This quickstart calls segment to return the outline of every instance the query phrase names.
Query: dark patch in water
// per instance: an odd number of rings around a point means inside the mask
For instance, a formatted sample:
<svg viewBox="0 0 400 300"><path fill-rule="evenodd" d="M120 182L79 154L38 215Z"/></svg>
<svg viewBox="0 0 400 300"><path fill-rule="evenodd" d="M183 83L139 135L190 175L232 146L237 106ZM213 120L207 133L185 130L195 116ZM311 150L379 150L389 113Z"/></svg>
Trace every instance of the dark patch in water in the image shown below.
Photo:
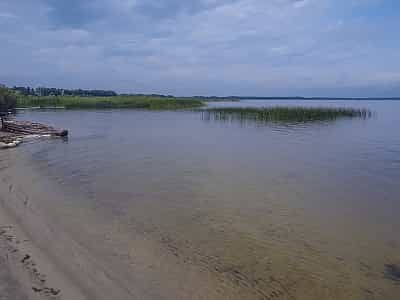
<svg viewBox="0 0 400 300"><path fill-rule="evenodd" d="M400 266L393 264L386 264L385 267L385 277L388 279L394 280L395 281L400 282Z"/></svg>

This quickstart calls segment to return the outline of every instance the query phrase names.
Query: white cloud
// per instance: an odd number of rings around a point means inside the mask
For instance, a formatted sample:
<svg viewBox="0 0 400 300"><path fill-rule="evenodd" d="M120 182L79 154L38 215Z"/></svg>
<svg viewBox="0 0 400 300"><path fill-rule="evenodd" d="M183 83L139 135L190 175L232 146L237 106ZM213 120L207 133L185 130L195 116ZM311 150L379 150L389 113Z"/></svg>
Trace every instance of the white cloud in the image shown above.
<svg viewBox="0 0 400 300"><path fill-rule="evenodd" d="M7 12L0 12L0 19L16 19L17 17L17 16L11 13Z"/></svg>
<svg viewBox="0 0 400 300"><path fill-rule="evenodd" d="M166 6L164 2L137 0L98 0L88 3L76 2L73 12L82 11L81 15L62 16L68 17L65 23L54 21L60 12L44 2L37 6L44 16L38 20L34 15L10 2L7 8L11 15L23 12L25 21L5 28L0 33L0 38L7 40L0 57L0 81L26 81L49 85L74 86L96 88L114 88L124 91L177 93L182 94L230 94L234 91L241 94L267 94L273 89L287 94L292 90L352 87L384 86L398 84L400 71L400 46L388 36L387 26L400 25L398 20L387 20L387 24L374 24L365 19L348 16L336 12L362 3L327 0L273 0L269 1L255 0L201 0L190 2L170 1L172 9L156 19L151 10ZM16 62L10 57L19 57Z"/></svg>

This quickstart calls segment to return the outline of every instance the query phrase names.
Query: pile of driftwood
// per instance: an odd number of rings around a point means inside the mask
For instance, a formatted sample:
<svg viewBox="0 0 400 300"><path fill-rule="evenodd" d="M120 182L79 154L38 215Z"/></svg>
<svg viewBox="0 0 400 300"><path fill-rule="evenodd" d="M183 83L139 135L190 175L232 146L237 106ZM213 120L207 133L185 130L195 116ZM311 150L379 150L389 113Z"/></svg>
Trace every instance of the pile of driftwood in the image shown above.
<svg viewBox="0 0 400 300"><path fill-rule="evenodd" d="M63 129L57 129L47 125L39 123L25 121L21 121L9 120L1 118L1 125L2 125L0 133L0 149L8 148L12 148L17 146L28 136L51 136L64 137L68 136L68 131Z"/></svg>
<svg viewBox="0 0 400 300"><path fill-rule="evenodd" d="M22 138L21 137L13 136L0 136L0 149L13 148L17 146L22 142Z"/></svg>
<svg viewBox="0 0 400 300"><path fill-rule="evenodd" d="M51 135L55 136L64 137L68 135L68 131L63 129L56 129L50 126L44 124L26 121L4 120L2 122L2 130L8 132L19 134L28 135Z"/></svg>

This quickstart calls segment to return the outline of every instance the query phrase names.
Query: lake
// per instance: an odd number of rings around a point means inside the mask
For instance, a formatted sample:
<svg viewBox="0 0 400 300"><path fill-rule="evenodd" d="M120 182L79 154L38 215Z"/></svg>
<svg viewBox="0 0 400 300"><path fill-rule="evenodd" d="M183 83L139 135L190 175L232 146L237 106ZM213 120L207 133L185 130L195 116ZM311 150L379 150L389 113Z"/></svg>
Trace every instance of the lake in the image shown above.
<svg viewBox="0 0 400 300"><path fill-rule="evenodd" d="M31 110L18 112L17 118L42 122L69 129L71 135L67 140L49 139L28 142L12 152L19 160L15 162L22 177L24 168L29 168L35 177L28 181L31 189L41 197L31 197L48 215L54 226L60 228L90 253L111 277L121 278L121 286L133 295L137 292L147 299L400 299L400 285L393 268L400 264L400 135L398 131L400 118L400 102L390 101L245 100L240 102L217 102L209 106L316 106L366 108L374 112L370 119L339 119L334 121L294 124L204 120L199 112L181 111L102 110Z"/></svg>

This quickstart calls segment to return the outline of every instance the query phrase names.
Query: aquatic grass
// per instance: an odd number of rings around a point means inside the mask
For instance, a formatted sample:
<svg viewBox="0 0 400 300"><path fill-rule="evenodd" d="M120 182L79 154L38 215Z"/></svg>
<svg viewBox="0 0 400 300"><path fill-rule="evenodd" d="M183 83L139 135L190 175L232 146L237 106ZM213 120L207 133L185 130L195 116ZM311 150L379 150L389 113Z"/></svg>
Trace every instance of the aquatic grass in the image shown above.
<svg viewBox="0 0 400 300"><path fill-rule="evenodd" d="M95 97L60 96L48 96L44 97L34 96L18 96L17 103L18 108L38 107L42 108L61 107L68 109L95 109L118 108L130 108L156 110L172 110L193 108L200 107L204 105L202 101L192 98L159 97L155 96L135 95L130 96Z"/></svg>
<svg viewBox="0 0 400 300"><path fill-rule="evenodd" d="M209 108L202 111L202 118L206 120L212 120L233 121L235 120L244 121L248 120L258 122L294 122L292 123L306 122L334 120L340 118L363 118L365 119L371 117L371 112L366 109L340 108L308 107L285 107L277 106L275 107L254 108L248 107L218 108Z"/></svg>

